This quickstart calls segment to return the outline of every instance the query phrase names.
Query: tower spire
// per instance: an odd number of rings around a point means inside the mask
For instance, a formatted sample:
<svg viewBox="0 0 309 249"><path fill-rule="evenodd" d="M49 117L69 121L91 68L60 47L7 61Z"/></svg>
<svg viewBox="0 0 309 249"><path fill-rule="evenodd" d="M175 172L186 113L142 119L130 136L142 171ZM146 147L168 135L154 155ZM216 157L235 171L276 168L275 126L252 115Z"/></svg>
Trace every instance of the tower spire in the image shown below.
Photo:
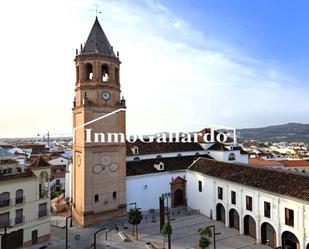
<svg viewBox="0 0 309 249"><path fill-rule="evenodd" d="M100 24L97 16L96 15L95 21L89 35L85 45L81 51L81 54L101 54L116 57L112 47L109 42Z"/></svg>

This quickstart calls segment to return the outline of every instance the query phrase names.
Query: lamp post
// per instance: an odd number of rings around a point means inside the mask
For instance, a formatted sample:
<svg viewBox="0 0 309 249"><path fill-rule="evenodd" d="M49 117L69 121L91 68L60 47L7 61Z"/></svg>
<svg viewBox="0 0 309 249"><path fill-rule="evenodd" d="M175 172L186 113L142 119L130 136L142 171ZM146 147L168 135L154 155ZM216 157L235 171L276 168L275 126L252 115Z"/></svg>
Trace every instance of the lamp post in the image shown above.
<svg viewBox="0 0 309 249"><path fill-rule="evenodd" d="M93 246L94 244L94 249L96 249L96 235L100 232L106 229L104 228L106 227L102 228L98 230L94 233L94 243Z"/></svg>
<svg viewBox="0 0 309 249"><path fill-rule="evenodd" d="M171 198L172 198L173 194L172 192L168 192L170 193L166 193L162 194L162 198L167 200L167 209L166 213L167 219L168 224L170 224L170 214L168 208L168 199ZM168 234L168 249L171 249L171 234Z"/></svg>
<svg viewBox="0 0 309 249"><path fill-rule="evenodd" d="M215 227L216 226L212 225L207 227L208 228L213 228L213 237L214 245L214 249L216 249L216 236L222 234L220 233L216 233L215 230L216 232Z"/></svg>
<svg viewBox="0 0 309 249"><path fill-rule="evenodd" d="M64 248L68 249L68 219L71 219L72 221L72 216L68 216L67 218L66 216L66 247Z"/></svg>

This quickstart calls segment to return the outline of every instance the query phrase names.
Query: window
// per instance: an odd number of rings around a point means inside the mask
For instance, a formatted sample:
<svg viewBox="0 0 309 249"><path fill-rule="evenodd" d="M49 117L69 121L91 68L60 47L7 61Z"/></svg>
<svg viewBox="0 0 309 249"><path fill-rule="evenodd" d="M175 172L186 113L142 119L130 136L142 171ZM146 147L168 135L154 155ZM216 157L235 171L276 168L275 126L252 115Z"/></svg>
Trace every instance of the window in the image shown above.
<svg viewBox="0 0 309 249"><path fill-rule="evenodd" d="M15 224L22 224L23 222L23 209L17 209L16 212L15 220Z"/></svg>
<svg viewBox="0 0 309 249"><path fill-rule="evenodd" d="M220 187L218 187L218 199L222 200L223 198L223 189Z"/></svg>
<svg viewBox="0 0 309 249"><path fill-rule="evenodd" d="M97 193L94 197L94 201L97 202L99 201L99 195Z"/></svg>
<svg viewBox="0 0 309 249"><path fill-rule="evenodd" d="M117 192L113 192L113 198L114 200L117 199Z"/></svg>
<svg viewBox="0 0 309 249"><path fill-rule="evenodd" d="M92 65L88 63L86 66L86 80L92 80L93 78L93 72Z"/></svg>
<svg viewBox="0 0 309 249"><path fill-rule="evenodd" d="M56 185L60 185L60 179L57 179L56 181Z"/></svg>
<svg viewBox="0 0 309 249"><path fill-rule="evenodd" d="M231 191L231 204L236 205L236 192L235 191Z"/></svg>
<svg viewBox="0 0 309 249"><path fill-rule="evenodd" d="M20 204L24 202L23 190L19 189L21 190L17 190L16 193L15 205L16 204Z"/></svg>
<svg viewBox="0 0 309 249"><path fill-rule="evenodd" d="M198 181L198 188L199 192L202 192L202 181Z"/></svg>
<svg viewBox="0 0 309 249"><path fill-rule="evenodd" d="M229 161L233 161L236 160L235 154L234 153L230 153L228 159Z"/></svg>
<svg viewBox="0 0 309 249"><path fill-rule="evenodd" d="M248 196L246 196L246 209L250 211L252 211L252 197Z"/></svg>
<svg viewBox="0 0 309 249"><path fill-rule="evenodd" d="M265 217L270 218L271 208L270 203L265 201L264 204L264 215Z"/></svg>
<svg viewBox="0 0 309 249"><path fill-rule="evenodd" d="M10 213L8 212L0 214L0 229L4 228L5 227L10 225L10 222L9 217Z"/></svg>
<svg viewBox="0 0 309 249"><path fill-rule="evenodd" d="M5 192L1 194L0 197L0 207L2 207L9 206L10 204L10 194L9 192Z"/></svg>
<svg viewBox="0 0 309 249"><path fill-rule="evenodd" d="M103 64L105 65L102 65L101 69L101 73L102 81L104 82L108 82L109 76L109 68L107 64Z"/></svg>
<svg viewBox="0 0 309 249"><path fill-rule="evenodd" d="M43 217L47 216L47 203L41 203L43 204L39 204L39 212L38 217Z"/></svg>
<svg viewBox="0 0 309 249"><path fill-rule="evenodd" d="M286 208L285 209L285 224L293 227L294 225L294 211L290 209Z"/></svg>
<svg viewBox="0 0 309 249"><path fill-rule="evenodd" d="M139 154L139 150L137 146L133 146L135 147L131 148L132 153L135 155Z"/></svg>

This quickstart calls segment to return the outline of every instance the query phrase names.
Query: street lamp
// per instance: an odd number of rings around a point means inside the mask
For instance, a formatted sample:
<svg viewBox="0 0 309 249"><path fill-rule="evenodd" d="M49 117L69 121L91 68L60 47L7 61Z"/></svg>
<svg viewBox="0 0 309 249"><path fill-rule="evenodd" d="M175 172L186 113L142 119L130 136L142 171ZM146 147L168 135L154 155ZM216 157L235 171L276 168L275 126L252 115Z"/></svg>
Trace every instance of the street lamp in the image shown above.
<svg viewBox="0 0 309 249"><path fill-rule="evenodd" d="M98 233L106 229L104 228L106 227L102 228L98 230L94 233L94 245L93 243L94 249L96 249L96 237Z"/></svg>
<svg viewBox="0 0 309 249"><path fill-rule="evenodd" d="M162 198L167 200L167 209L166 213L168 224L170 224L170 214L168 208L168 199L171 198L172 198L173 194L174 193L170 192L168 193L163 193L161 197L162 197ZM171 234L168 234L168 249L171 249Z"/></svg>
<svg viewBox="0 0 309 249"><path fill-rule="evenodd" d="M214 245L214 249L216 249L216 236L222 234L220 233L216 233L215 230L215 226L213 225L206 227L209 228L213 228L213 235Z"/></svg>

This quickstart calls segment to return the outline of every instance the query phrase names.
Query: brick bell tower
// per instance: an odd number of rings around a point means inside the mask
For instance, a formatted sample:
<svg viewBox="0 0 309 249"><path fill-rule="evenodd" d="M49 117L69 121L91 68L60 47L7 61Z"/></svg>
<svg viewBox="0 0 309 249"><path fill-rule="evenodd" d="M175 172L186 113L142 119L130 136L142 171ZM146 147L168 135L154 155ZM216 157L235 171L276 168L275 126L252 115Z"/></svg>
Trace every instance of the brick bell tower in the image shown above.
<svg viewBox="0 0 309 249"><path fill-rule="evenodd" d="M97 133L120 133L125 134L125 111L117 112L105 118L84 126L84 124L94 120L121 108L125 108L125 100L120 98L121 91L120 86L119 71L120 67L119 52L116 56L97 18L97 16L84 47L81 46L80 51L76 51L76 75L75 98L73 110L73 124L75 136L73 147L72 193L73 201L72 215L74 220L83 227L100 221L110 219L124 215L126 211L126 196L125 192L126 178L126 151L125 142L112 142L114 143L89 141L86 136L87 132L91 130L92 134Z"/></svg>

